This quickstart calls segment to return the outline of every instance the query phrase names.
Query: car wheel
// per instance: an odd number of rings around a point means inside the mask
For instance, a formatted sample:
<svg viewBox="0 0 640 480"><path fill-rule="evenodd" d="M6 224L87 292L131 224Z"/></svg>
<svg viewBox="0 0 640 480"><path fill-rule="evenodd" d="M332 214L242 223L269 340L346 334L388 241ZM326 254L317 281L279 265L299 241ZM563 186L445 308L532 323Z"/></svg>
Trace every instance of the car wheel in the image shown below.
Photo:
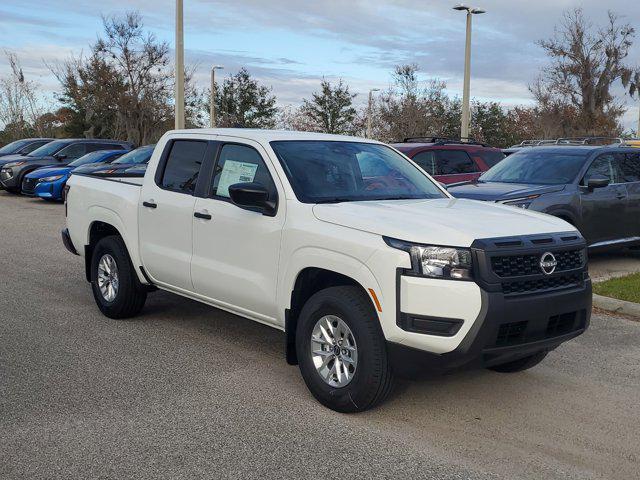
<svg viewBox="0 0 640 480"><path fill-rule="evenodd" d="M547 355L547 351L542 351L520 359L505 363L488 367L491 370L502 373L511 373L523 371L532 368L541 362Z"/></svg>
<svg viewBox="0 0 640 480"><path fill-rule="evenodd" d="M102 313L109 318L118 319L128 318L137 315L143 307L146 300L147 292L139 281L134 270L123 240L118 236L110 236L102 239L98 242L93 250L91 264L91 284L95 300Z"/></svg>
<svg viewBox="0 0 640 480"><path fill-rule="evenodd" d="M296 346L300 370L308 389L320 403L333 410L345 413L364 411L373 407L383 401L392 390L393 376L387 355L385 339L371 301L360 288L353 286L339 286L325 289L315 294L306 302L299 316L296 332Z"/></svg>

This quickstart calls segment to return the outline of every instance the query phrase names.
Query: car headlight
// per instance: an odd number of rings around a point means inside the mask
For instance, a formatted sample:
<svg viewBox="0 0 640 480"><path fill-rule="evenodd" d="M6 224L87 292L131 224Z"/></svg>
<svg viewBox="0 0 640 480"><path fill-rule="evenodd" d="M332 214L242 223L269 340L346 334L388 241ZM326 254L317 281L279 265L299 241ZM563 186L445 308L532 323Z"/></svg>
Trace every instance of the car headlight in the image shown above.
<svg viewBox="0 0 640 480"><path fill-rule="evenodd" d="M506 205L513 206L519 208L527 209L531 205L532 201L539 197L541 195L532 195L525 197L521 198L513 199L499 201L497 202Z"/></svg>
<svg viewBox="0 0 640 480"><path fill-rule="evenodd" d="M48 182L53 182L61 179L65 176L63 175L56 175L54 176L44 177L37 180L39 182L37 183Z"/></svg>
<svg viewBox="0 0 640 480"><path fill-rule="evenodd" d="M391 247L406 251L411 255L412 274L432 278L439 278L461 280L469 280L473 278L473 274L471 250L466 248L416 244L386 237L383 237L386 243Z"/></svg>

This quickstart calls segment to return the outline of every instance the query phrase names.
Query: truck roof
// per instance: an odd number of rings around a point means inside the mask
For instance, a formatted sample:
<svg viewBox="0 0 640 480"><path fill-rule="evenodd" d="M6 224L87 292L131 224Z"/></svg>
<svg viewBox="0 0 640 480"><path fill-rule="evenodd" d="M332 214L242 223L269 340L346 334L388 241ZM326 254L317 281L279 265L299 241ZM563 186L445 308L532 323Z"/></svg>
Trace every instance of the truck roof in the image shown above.
<svg viewBox="0 0 640 480"><path fill-rule="evenodd" d="M358 137L341 135L307 132L278 130L240 128L203 128L201 129L194 129L172 130L166 133L171 134L190 134L230 136L258 141L266 142L282 140L301 140L348 141L372 143L381 143L374 140L366 139Z"/></svg>

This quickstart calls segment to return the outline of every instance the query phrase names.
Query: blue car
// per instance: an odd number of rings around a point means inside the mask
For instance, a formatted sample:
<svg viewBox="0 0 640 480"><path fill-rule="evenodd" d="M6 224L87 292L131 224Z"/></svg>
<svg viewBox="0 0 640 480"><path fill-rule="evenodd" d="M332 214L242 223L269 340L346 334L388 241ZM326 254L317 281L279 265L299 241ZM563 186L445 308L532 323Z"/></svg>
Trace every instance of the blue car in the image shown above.
<svg viewBox="0 0 640 480"><path fill-rule="evenodd" d="M22 185L22 193L26 195L30 195L49 200L62 200L62 193L68 179L73 171L79 167L86 165L107 165L129 151L125 150L101 150L92 152L81 157L65 166L42 167L27 174L24 179Z"/></svg>
<svg viewBox="0 0 640 480"><path fill-rule="evenodd" d="M144 175L148 163L155 148L155 144L140 147L124 155L115 161L108 165L102 165L94 166L90 165L84 166L76 170L75 173L79 173L106 176L127 176L140 177Z"/></svg>

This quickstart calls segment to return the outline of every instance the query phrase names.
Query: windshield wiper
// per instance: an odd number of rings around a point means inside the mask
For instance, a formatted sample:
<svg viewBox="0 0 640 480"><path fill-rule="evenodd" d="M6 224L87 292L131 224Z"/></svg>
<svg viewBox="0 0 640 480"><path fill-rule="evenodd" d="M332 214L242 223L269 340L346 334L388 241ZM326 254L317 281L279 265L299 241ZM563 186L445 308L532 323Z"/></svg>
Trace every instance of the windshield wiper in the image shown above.
<svg viewBox="0 0 640 480"><path fill-rule="evenodd" d="M356 199L349 197L334 197L330 198L323 199L317 200L312 201L317 204L323 204L338 203L352 201L356 201Z"/></svg>

